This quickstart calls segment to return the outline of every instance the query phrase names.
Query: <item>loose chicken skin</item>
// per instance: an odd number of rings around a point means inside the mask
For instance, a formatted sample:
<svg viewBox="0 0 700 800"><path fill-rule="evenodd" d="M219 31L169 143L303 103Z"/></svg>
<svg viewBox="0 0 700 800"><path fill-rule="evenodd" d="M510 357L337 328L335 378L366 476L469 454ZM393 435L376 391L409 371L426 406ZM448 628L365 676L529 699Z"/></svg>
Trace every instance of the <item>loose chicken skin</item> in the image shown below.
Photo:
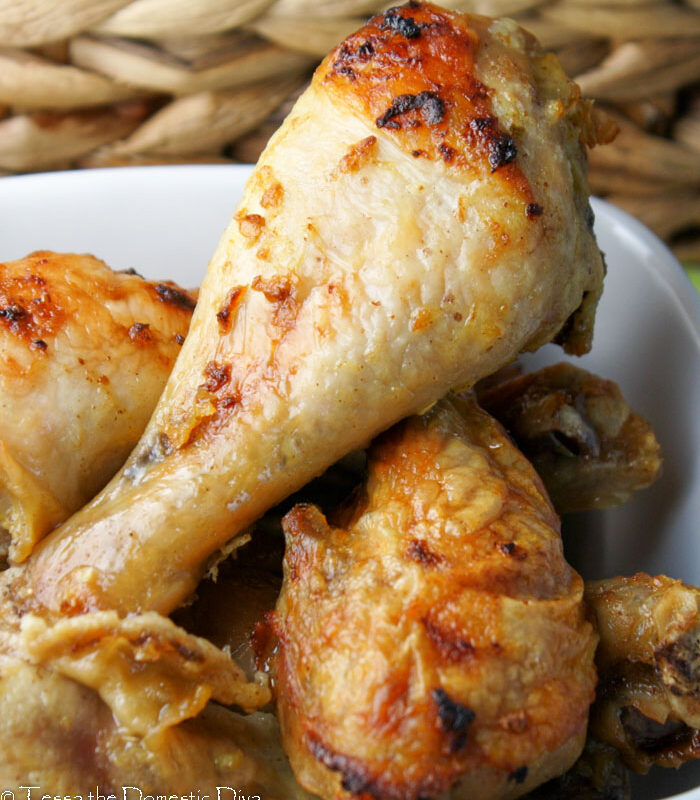
<svg viewBox="0 0 700 800"><path fill-rule="evenodd" d="M586 602L594 613L600 635L600 645L596 659L600 674L601 684L591 720L591 728L595 735L617 748L629 767L644 773L653 765L676 767L688 760L700 758L700 589L663 575L651 576L641 573L631 577L618 577L586 584Z"/></svg>
<svg viewBox="0 0 700 800"><path fill-rule="evenodd" d="M557 518L538 476L496 423L470 400L445 400L425 415L400 423L371 447L366 490L330 524L315 506L296 506L284 520L287 543L284 583L272 624L276 639L273 674L284 744L300 784L325 799L414 800L421 798L512 798L565 771L581 753L596 679L593 661L596 637L583 611L583 582L564 560Z"/></svg>
<svg viewBox="0 0 700 800"><path fill-rule="evenodd" d="M41 537L92 498L118 470L143 432L188 330L195 298L171 283L150 283L135 275L116 273L92 256L39 251L20 260L0 264L0 520L0 527L10 538L10 562L23 562Z"/></svg>
<svg viewBox="0 0 700 800"><path fill-rule="evenodd" d="M514 23L458 14L417 2L378 16L329 55L254 169L239 207L209 266L189 335L147 431L122 471L97 499L44 541L14 590L33 605L72 614L95 608L170 611L192 592L211 553L281 499L399 419L428 407L453 387L466 387L513 359L516 354L557 337L573 352L587 349L604 270L592 232L585 169L585 149L603 136L590 109L555 61Z"/></svg>
<svg viewBox="0 0 700 800"><path fill-rule="evenodd" d="M635 491L648 487L660 474L662 462L661 449L649 422L631 409L616 384L568 363L560 363L531 373L492 381L479 394L479 403L504 425L543 480L555 508L560 514L614 506L627 501Z"/></svg>

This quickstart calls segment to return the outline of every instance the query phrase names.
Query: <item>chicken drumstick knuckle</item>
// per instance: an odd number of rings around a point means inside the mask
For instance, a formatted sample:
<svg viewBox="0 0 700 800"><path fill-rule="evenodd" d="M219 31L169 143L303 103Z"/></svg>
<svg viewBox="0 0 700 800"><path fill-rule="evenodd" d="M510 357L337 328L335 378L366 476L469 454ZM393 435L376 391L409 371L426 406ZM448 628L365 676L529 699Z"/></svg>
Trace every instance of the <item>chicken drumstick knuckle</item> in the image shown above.
<svg viewBox="0 0 700 800"><path fill-rule="evenodd" d="M431 5L413 3L374 18L328 56L263 155L248 182L241 203L212 258L186 342L142 440L123 469L102 493L43 542L22 578L33 606L70 614L99 609L170 612L194 590L208 557L275 503L398 420L432 405L452 387L466 388L527 350L558 337L572 351L586 350L605 267L591 231L584 149L600 136L594 115L555 61L513 23L443 11Z"/></svg>

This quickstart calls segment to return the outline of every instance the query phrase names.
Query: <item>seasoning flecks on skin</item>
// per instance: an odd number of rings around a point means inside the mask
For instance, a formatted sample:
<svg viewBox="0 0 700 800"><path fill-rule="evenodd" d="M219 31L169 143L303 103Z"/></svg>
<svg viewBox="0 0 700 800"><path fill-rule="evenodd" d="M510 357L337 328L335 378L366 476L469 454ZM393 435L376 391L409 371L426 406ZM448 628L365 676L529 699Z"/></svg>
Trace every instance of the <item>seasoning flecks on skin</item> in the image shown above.
<svg viewBox="0 0 700 800"><path fill-rule="evenodd" d="M444 119L445 111L444 103L438 94L432 91L425 91L415 95L405 94L395 97L390 107L375 121L378 128L389 127L397 128L401 125L395 118L410 111L420 109L424 121L430 125L437 125Z"/></svg>

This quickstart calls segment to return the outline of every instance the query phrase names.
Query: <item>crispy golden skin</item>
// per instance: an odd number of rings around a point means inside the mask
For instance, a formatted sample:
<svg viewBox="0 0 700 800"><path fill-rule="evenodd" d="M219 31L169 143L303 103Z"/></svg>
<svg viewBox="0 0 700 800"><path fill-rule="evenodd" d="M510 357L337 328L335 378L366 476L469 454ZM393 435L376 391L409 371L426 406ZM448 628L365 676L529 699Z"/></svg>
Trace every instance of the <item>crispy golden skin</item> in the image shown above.
<svg viewBox="0 0 700 800"><path fill-rule="evenodd" d="M274 619L277 646L273 671L284 744L301 785L322 797L405 800L428 797L485 799L517 796L570 767L582 749L595 683L593 660L596 637L583 612L582 581L563 559L559 522L534 471L496 423L470 400L444 400L432 411L399 424L372 446L366 492L342 512L336 528L313 506L296 506L284 520L287 543L284 584Z"/></svg>
<svg viewBox="0 0 700 800"><path fill-rule="evenodd" d="M170 611L193 591L212 552L282 499L402 417L423 410L453 387L469 386L516 356L558 336L574 351L586 348L605 269L590 228L585 148L600 138L591 110L555 61L513 23L453 13L417 3L379 16L330 54L261 158L245 190L243 199L210 264L189 334L147 431L124 469L95 501L43 541L22 579L33 604L70 614L101 608Z"/></svg>
<svg viewBox="0 0 700 800"><path fill-rule="evenodd" d="M635 491L649 486L660 474L662 463L661 449L649 423L630 408L616 384L568 363L561 363L535 372L492 382L479 393L479 403L503 424L540 475L559 514L613 506L627 501Z"/></svg>
<svg viewBox="0 0 700 800"><path fill-rule="evenodd" d="M0 264L0 513L0 527L12 537L8 555L13 563L22 562L45 534L92 498L118 470L143 432L186 336L195 298L169 282L148 282L135 275L114 272L93 256L38 251L20 260Z"/></svg>
<svg viewBox="0 0 700 800"><path fill-rule="evenodd" d="M591 721L591 728L595 735L619 749L629 767L644 773L653 765L676 767L688 760L700 758L700 589L664 576L651 576L640 573L630 578L618 577L586 584L586 603L595 615L601 643L596 656L601 682Z"/></svg>

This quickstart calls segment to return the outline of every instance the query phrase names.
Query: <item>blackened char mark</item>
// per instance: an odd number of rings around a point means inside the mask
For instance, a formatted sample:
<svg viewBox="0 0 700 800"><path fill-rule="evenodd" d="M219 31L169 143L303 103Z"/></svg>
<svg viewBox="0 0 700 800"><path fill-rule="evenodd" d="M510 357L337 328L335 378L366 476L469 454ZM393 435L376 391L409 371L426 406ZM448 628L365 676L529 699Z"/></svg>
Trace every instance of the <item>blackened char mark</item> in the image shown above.
<svg viewBox="0 0 700 800"><path fill-rule="evenodd" d="M359 760L339 753L335 753L316 738L309 737L308 746L312 755L329 769L340 773L342 777L341 785L344 790L356 795L368 793L376 797L380 797L373 779L368 773Z"/></svg>
<svg viewBox="0 0 700 800"><path fill-rule="evenodd" d="M529 203L526 208L526 215L529 219L533 219L539 216L543 213L544 209L540 204L536 203Z"/></svg>
<svg viewBox="0 0 700 800"><path fill-rule="evenodd" d="M160 283L155 286L155 290L159 298L163 302L191 311L195 308L195 304L191 297L190 297L182 291L163 283Z"/></svg>
<svg viewBox="0 0 700 800"><path fill-rule="evenodd" d="M401 15L401 9L397 7L385 11L384 20L380 27L384 29L390 29L395 31L406 38L411 39L418 38L421 33L421 26L415 22L414 17L405 17Z"/></svg>
<svg viewBox="0 0 700 800"><path fill-rule="evenodd" d="M508 775L508 779L518 784L522 784L526 780L528 773L528 766L521 766L512 772Z"/></svg>
<svg viewBox="0 0 700 800"><path fill-rule="evenodd" d="M400 124L395 118L409 111L420 109L423 118L428 125L437 125L443 121L445 113L445 104L436 92L424 91L416 95L404 94L395 97L390 107L376 121L377 127L381 128L385 127L400 128Z"/></svg>
<svg viewBox="0 0 700 800"><path fill-rule="evenodd" d="M517 148L512 138L503 133L501 133L489 140L488 151L488 158L490 166L493 173L496 169L514 161L517 155Z"/></svg>
<svg viewBox="0 0 700 800"><path fill-rule="evenodd" d="M4 308L0 308L0 319L3 319L10 323L16 323L23 319L27 315L27 311L23 307L13 303Z"/></svg>
<svg viewBox="0 0 700 800"><path fill-rule="evenodd" d="M497 122L494 117L477 117L470 122L470 128L477 136L487 150L489 163L491 167L491 172L495 172L498 168L514 161L517 155L517 147L512 138L503 132L498 131Z"/></svg>
<svg viewBox="0 0 700 800"><path fill-rule="evenodd" d="M475 718L475 714L472 710L452 699L443 688L432 689L431 695L437 706L438 717L443 730L454 735L450 746L453 753L465 747L467 739L467 732L470 724Z"/></svg>

